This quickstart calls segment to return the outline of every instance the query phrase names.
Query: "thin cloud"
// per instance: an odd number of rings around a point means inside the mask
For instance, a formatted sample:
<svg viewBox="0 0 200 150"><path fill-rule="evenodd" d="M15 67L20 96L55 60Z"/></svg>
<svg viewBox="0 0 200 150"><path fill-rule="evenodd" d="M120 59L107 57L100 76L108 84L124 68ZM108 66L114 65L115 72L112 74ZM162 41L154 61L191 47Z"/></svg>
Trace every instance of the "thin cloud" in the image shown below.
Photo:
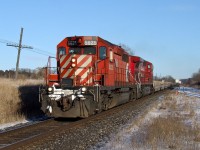
<svg viewBox="0 0 200 150"><path fill-rule="evenodd" d="M189 5L179 4L180 5L176 5L170 6L170 8L169 9L173 11L182 12L189 12L193 11L197 9L197 7L193 5Z"/></svg>

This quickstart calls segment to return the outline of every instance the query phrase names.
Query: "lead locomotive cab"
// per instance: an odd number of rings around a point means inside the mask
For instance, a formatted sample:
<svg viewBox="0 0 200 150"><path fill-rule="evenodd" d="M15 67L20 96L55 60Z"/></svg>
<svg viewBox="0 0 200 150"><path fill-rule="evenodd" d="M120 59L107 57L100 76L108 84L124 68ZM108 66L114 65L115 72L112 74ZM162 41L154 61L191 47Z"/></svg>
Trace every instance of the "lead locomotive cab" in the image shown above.
<svg viewBox="0 0 200 150"><path fill-rule="evenodd" d="M56 74L51 74L51 61L49 60L46 70L46 88L42 90L41 94L42 104L42 110L56 117L87 117L91 115L124 103L136 97L135 95L136 89L134 78L131 74L129 63L129 54L120 47L109 42L99 37L93 36L75 36L73 37L67 37L57 45L57 51L56 62L57 60Z"/></svg>
<svg viewBox="0 0 200 150"><path fill-rule="evenodd" d="M41 93L42 99L42 111L47 112L56 117L87 117L101 110L101 102L100 98L101 94L100 90L101 86L107 86L113 84L114 82L113 74L108 73L108 62L110 62L110 68L114 68L112 67L113 59L112 44L98 37L77 36L66 38L58 44L57 49L57 54L56 58L57 64L56 71L57 69L57 74L51 74L50 58L49 60L46 72L46 82L47 86L45 90Z"/></svg>

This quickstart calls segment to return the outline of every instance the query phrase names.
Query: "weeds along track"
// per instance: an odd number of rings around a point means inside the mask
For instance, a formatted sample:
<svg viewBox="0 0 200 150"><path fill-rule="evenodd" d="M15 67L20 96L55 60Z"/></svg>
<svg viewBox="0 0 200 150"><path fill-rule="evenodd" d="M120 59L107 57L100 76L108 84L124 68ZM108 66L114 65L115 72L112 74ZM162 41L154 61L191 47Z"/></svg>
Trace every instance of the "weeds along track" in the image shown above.
<svg viewBox="0 0 200 150"><path fill-rule="evenodd" d="M49 145L51 149L54 147L54 143L58 140L57 145L62 139L62 137L67 136L68 140L67 142L60 142L66 144L65 149L73 149L83 143L87 145L91 145L95 142L93 137L87 133L97 134L90 131L85 132L85 134L80 137L76 138L77 132L82 131L86 131L89 126L97 124L103 123L104 119L117 114L121 114L126 113L126 110L130 110L133 111L133 115L135 116L144 110L148 106L153 102L160 99L158 98L169 92L166 89L166 91L162 91L142 98L138 100L131 102L125 104L103 112L99 114L83 119L76 121L71 122L67 121L63 122L53 120L49 120L40 124L37 124L30 127L23 128L3 133L0 134L0 149L39 149L48 148ZM100 124L97 130L102 130L99 128L104 126ZM58 147L55 143L55 148ZM92 141L93 143L86 143Z"/></svg>

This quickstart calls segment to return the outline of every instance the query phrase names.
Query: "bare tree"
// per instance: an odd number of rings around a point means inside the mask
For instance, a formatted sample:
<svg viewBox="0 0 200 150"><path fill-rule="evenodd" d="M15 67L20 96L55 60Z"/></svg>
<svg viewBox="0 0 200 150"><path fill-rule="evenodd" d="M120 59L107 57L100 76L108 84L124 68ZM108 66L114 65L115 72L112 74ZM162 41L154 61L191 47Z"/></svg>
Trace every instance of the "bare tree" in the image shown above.
<svg viewBox="0 0 200 150"><path fill-rule="evenodd" d="M175 80L172 76L168 75L164 77L163 76L162 80L169 82L175 83Z"/></svg>
<svg viewBox="0 0 200 150"><path fill-rule="evenodd" d="M125 44L120 43L119 46L121 46L125 51L131 55L134 55L135 54L134 50Z"/></svg>
<svg viewBox="0 0 200 150"><path fill-rule="evenodd" d="M192 80L199 84L200 84L200 68L199 71L197 73L193 73L192 78Z"/></svg>

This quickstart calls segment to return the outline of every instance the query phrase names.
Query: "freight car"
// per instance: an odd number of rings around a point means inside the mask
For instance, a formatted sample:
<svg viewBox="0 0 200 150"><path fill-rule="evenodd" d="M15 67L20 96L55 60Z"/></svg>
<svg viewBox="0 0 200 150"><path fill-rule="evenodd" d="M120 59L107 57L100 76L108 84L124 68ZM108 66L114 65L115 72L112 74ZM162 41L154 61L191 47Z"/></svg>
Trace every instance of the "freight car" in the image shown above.
<svg viewBox="0 0 200 150"><path fill-rule="evenodd" d="M132 56L125 51L122 47L111 43L97 36L76 36L72 37L68 37L61 41L57 46L56 60L57 66L53 69L57 72L52 74L51 57L46 68L46 86L40 90L41 104L41 109L48 114L55 117L65 117L72 118L79 117L84 118L89 116L136 99L154 92L153 81L153 64L137 56Z"/></svg>
<svg viewBox="0 0 200 150"><path fill-rule="evenodd" d="M171 82L167 82L163 80L161 81L153 81L154 91L155 92L160 91L165 89L174 87L175 85L175 84Z"/></svg>

